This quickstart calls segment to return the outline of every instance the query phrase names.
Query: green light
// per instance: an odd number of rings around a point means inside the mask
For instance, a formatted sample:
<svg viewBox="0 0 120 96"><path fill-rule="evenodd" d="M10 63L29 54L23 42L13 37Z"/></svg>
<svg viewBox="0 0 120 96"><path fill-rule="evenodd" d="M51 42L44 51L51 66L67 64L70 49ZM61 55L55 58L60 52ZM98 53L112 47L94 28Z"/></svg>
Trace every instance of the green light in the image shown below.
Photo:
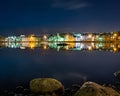
<svg viewBox="0 0 120 96"><path fill-rule="evenodd" d="M98 40L103 41L105 39L103 37L99 37Z"/></svg>
<svg viewBox="0 0 120 96"><path fill-rule="evenodd" d="M97 46L102 47L105 45L102 43L101 43Z"/></svg>
<svg viewBox="0 0 120 96"><path fill-rule="evenodd" d="M52 42L65 41L65 38L57 34L58 35L51 36L48 40Z"/></svg>

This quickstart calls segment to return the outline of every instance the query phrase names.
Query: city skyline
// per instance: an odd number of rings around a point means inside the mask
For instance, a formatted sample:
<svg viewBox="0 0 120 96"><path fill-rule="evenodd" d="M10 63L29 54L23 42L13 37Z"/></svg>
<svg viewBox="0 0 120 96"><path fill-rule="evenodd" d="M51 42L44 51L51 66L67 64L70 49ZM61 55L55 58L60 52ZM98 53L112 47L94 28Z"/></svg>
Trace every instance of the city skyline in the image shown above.
<svg viewBox="0 0 120 96"><path fill-rule="evenodd" d="M80 50L78 51L86 50L90 51L95 50L102 51L102 50L114 52L119 52L120 46L120 33L118 32L105 32L103 33L71 33L65 33L49 34L45 34L37 36L36 36L32 34L27 36L23 35L17 36L0 37L0 47L2 48L6 47L11 48L17 48L24 49L28 48L32 49L39 48L43 48L44 50L51 49L56 49L57 51L62 50Z"/></svg>

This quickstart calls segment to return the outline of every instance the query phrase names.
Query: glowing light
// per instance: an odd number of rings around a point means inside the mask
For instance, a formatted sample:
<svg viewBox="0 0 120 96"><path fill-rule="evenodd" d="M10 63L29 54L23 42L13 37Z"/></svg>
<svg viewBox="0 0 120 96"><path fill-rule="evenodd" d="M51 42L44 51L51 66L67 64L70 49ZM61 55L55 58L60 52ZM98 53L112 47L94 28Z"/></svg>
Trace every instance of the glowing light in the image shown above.
<svg viewBox="0 0 120 96"><path fill-rule="evenodd" d="M44 35L43 38L44 39L46 40L47 39L47 35Z"/></svg>
<svg viewBox="0 0 120 96"><path fill-rule="evenodd" d="M68 43L69 47L72 48L76 47L76 44L74 43Z"/></svg>
<svg viewBox="0 0 120 96"><path fill-rule="evenodd" d="M97 38L101 41L103 41L103 38L101 37Z"/></svg>
<svg viewBox="0 0 120 96"><path fill-rule="evenodd" d="M88 50L91 51L92 49L91 45L90 47L89 45Z"/></svg>
<svg viewBox="0 0 120 96"><path fill-rule="evenodd" d="M92 41L96 40L95 39L94 35L92 38Z"/></svg>
<svg viewBox="0 0 120 96"><path fill-rule="evenodd" d="M47 48L46 44L45 46L44 44L43 49L46 50Z"/></svg>
<svg viewBox="0 0 120 96"><path fill-rule="evenodd" d="M65 41L75 41L76 38L72 35L68 34L66 34L65 37Z"/></svg>
<svg viewBox="0 0 120 96"><path fill-rule="evenodd" d="M25 49L25 47L20 47L20 49Z"/></svg>
<svg viewBox="0 0 120 96"><path fill-rule="evenodd" d="M112 34L116 37L118 34L116 33Z"/></svg>
<svg viewBox="0 0 120 96"><path fill-rule="evenodd" d="M33 49L36 47L36 43L34 42L30 42L29 45L30 48Z"/></svg>
<svg viewBox="0 0 120 96"><path fill-rule="evenodd" d="M113 48L114 52L117 52L119 50L115 47Z"/></svg>
<svg viewBox="0 0 120 96"><path fill-rule="evenodd" d="M69 50L69 47L67 46L64 48L67 50Z"/></svg>
<svg viewBox="0 0 120 96"><path fill-rule="evenodd" d="M79 50L84 49L84 44L80 43L76 43L76 49Z"/></svg>
<svg viewBox="0 0 120 96"><path fill-rule="evenodd" d="M37 40L35 36L34 38L34 35L32 35L29 37L29 41L32 41L30 42L35 41Z"/></svg>
<svg viewBox="0 0 120 96"><path fill-rule="evenodd" d="M88 34L88 38L92 38L92 34Z"/></svg>
<svg viewBox="0 0 120 96"><path fill-rule="evenodd" d="M90 50L96 50L94 49L101 50L112 50L114 52L118 52L120 49L120 33L118 32L112 32L110 33L95 33L97 34L92 33L78 34L64 33L60 33L47 35L47 34L42 36L44 37L40 37L32 35L31 35L27 37L25 35L21 35L16 37L17 36L9 36L4 39L4 46L6 46L12 48L22 48L23 46L23 49L27 47L32 48L30 49L34 49L36 47L40 47L41 44L43 44L42 48L46 50L46 49L50 47L50 48L54 48L58 50L60 49L73 50L83 50L81 49ZM0 38L1 42L3 40L1 36ZM80 40L81 44L77 44ZM46 45L42 43L47 43ZM95 43L93 42L94 40L95 42ZM46 42L49 41L51 42ZM2 43L1 45L3 46ZM52 44L49 44L50 43Z"/></svg>

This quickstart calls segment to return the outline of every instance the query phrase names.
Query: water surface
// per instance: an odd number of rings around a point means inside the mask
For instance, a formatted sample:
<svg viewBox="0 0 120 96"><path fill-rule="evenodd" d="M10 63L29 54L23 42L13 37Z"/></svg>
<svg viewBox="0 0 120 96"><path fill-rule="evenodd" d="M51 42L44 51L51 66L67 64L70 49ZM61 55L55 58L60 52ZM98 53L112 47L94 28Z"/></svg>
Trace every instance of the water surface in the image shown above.
<svg viewBox="0 0 120 96"><path fill-rule="evenodd" d="M84 82L85 81L92 81L97 82L103 84L108 82L113 83L115 79L114 75L113 74L114 72L120 70L120 59L119 61L120 53L118 52L110 52L113 50L107 50L111 48L105 49L106 48L95 50L67 50L59 49L61 50L57 51L58 50L53 48L45 49L42 47L38 48L34 48L34 49L27 48L23 50L19 48L1 48L0 51L0 61L1 59L0 68L0 81L1 89L12 89L19 85L28 86L29 86L29 81L34 78L46 77L50 77L55 78L62 82L65 86L66 87L68 87L75 83L80 84Z"/></svg>

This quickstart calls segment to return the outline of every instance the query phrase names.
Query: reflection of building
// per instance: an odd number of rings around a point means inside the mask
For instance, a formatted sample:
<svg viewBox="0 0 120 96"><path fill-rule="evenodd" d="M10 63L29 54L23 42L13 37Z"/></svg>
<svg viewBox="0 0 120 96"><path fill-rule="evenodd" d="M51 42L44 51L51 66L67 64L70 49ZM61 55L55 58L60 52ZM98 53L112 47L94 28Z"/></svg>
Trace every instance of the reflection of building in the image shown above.
<svg viewBox="0 0 120 96"><path fill-rule="evenodd" d="M6 46L4 42L0 42L0 48L5 48Z"/></svg>
<svg viewBox="0 0 120 96"><path fill-rule="evenodd" d="M59 42L48 42L50 43L45 42L41 43L42 42L6 42L4 43L3 41L1 44L0 42L0 46L1 48L5 47L14 48L19 48L23 49L28 48L32 49L37 48L42 48L46 50L46 49L50 48L50 49L65 50L86 50L90 51L95 50L102 50L106 51L119 52L120 48L120 43L118 42L108 42L110 43L102 42L67 42L63 43Z"/></svg>

